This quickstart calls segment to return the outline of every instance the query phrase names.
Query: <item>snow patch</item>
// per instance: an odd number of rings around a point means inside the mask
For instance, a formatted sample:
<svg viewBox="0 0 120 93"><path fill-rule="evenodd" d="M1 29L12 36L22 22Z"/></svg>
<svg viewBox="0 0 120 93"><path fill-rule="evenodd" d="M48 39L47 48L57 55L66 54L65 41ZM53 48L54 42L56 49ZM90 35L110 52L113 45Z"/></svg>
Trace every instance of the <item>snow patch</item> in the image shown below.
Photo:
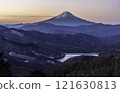
<svg viewBox="0 0 120 93"><path fill-rule="evenodd" d="M53 59L55 58L52 56L48 56L35 52L37 51L32 51L33 54L37 56L41 56L46 57Z"/></svg>
<svg viewBox="0 0 120 93"><path fill-rule="evenodd" d="M9 55L15 57L23 59L30 60L32 61L36 59L35 58L27 56L28 55L18 54L16 53L11 51L10 53L9 51Z"/></svg>
<svg viewBox="0 0 120 93"><path fill-rule="evenodd" d="M11 33L15 34L21 37L25 36L24 35L24 34L15 30L11 30Z"/></svg>
<svg viewBox="0 0 120 93"><path fill-rule="evenodd" d="M55 17L57 18L54 19L59 19L68 17L69 16L73 16L73 17L75 16L70 13L66 11L67 12L64 12L61 14Z"/></svg>
<svg viewBox="0 0 120 93"><path fill-rule="evenodd" d="M30 61L26 60L24 62L28 63Z"/></svg>
<svg viewBox="0 0 120 93"><path fill-rule="evenodd" d="M32 51L33 54L37 56L43 56L43 55L38 53L34 51Z"/></svg>
<svg viewBox="0 0 120 93"><path fill-rule="evenodd" d="M55 64L55 62L53 61L47 60L48 63Z"/></svg>
<svg viewBox="0 0 120 93"><path fill-rule="evenodd" d="M16 54L15 52L9 52L9 55L12 56Z"/></svg>

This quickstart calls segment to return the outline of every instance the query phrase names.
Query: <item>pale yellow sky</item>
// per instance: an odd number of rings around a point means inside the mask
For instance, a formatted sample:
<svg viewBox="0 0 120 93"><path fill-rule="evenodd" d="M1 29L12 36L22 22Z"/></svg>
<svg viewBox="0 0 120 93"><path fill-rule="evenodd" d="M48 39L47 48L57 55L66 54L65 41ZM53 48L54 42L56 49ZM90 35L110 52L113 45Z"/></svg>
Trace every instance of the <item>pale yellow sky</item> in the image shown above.
<svg viewBox="0 0 120 93"><path fill-rule="evenodd" d="M0 23L14 23L31 22L35 22L50 18L53 16L55 16L65 11L69 11L79 17L84 19L96 22L108 23L113 24L120 24L120 9L119 11L120 7L120 0L0 0Z"/></svg>

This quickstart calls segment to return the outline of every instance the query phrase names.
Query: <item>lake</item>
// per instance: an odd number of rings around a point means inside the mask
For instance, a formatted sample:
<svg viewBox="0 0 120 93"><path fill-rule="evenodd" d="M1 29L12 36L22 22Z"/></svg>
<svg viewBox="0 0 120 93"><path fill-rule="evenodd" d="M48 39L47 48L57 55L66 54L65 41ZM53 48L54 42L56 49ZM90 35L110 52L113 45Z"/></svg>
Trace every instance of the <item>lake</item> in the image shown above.
<svg viewBox="0 0 120 93"><path fill-rule="evenodd" d="M63 62L71 58L79 56L93 56L98 57L99 55L99 53L65 53L65 57L60 59L58 59L58 61Z"/></svg>

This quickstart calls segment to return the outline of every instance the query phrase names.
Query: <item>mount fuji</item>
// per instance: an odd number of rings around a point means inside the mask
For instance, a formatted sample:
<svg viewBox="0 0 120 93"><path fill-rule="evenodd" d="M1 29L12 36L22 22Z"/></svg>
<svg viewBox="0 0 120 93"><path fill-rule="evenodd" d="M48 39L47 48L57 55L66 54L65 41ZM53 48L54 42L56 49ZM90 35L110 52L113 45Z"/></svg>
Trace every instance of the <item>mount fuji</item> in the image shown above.
<svg viewBox="0 0 120 93"><path fill-rule="evenodd" d="M87 21L83 19L77 17L71 13L67 11L64 12L59 15L47 20L41 22L48 23L49 23L60 26L74 26L87 25L93 25L96 23L88 21ZM38 22L36 23L41 23L39 22Z"/></svg>
<svg viewBox="0 0 120 93"><path fill-rule="evenodd" d="M42 24L43 25L44 24L45 26L45 23L48 27L48 23L49 24L57 26L73 26L71 27L80 26L84 26L82 25L86 26L95 25L96 23L95 22L91 22L80 18L78 17L77 17L71 13L67 11L64 12L54 17L47 20L37 22L31 23L26 23L14 24L10 25L12 24L6 24L3 26L7 26L9 28L18 28L22 29L20 28L24 29L25 27L25 30L30 27L31 29L32 30L36 30L37 29L32 29L33 28L34 28L38 27L39 29L39 25L40 27L41 28L40 24L41 25ZM31 30L29 29L27 29L29 30Z"/></svg>
<svg viewBox="0 0 120 93"><path fill-rule="evenodd" d="M58 34L75 34L79 33L88 34L93 36L102 38L111 36L120 34L119 29L120 29L120 25L114 25L106 24L91 22L77 17L71 13L66 11L59 15L47 20L37 22L33 23L19 24L15 24L11 26L13 26L12 28L14 28L21 29L25 31L29 31L33 30L34 31L38 31L43 33ZM8 27L10 28L12 27Z"/></svg>
<svg viewBox="0 0 120 93"><path fill-rule="evenodd" d="M77 33L73 31L70 30L77 27L78 26L92 26L98 24L93 22L92 22L82 19L78 17L77 17L71 13L67 11L64 12L59 15L47 20L36 22L32 23L22 24L22 27L20 23L20 27L18 23L16 26L18 27L12 27L15 28L22 29L26 31L32 30L39 31L45 33L54 33L58 34L63 33L65 34L66 32L66 34L71 33L71 34L73 33ZM72 32L67 32L70 31Z"/></svg>

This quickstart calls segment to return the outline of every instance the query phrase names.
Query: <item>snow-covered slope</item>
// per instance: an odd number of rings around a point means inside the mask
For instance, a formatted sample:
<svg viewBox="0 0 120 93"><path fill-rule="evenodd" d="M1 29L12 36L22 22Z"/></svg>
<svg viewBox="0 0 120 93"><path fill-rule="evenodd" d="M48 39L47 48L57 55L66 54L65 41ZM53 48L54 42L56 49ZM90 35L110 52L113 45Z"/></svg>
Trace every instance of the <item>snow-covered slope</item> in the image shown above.
<svg viewBox="0 0 120 93"><path fill-rule="evenodd" d="M24 34L15 30L11 30L11 33L15 34L21 37L25 36L24 35Z"/></svg>

